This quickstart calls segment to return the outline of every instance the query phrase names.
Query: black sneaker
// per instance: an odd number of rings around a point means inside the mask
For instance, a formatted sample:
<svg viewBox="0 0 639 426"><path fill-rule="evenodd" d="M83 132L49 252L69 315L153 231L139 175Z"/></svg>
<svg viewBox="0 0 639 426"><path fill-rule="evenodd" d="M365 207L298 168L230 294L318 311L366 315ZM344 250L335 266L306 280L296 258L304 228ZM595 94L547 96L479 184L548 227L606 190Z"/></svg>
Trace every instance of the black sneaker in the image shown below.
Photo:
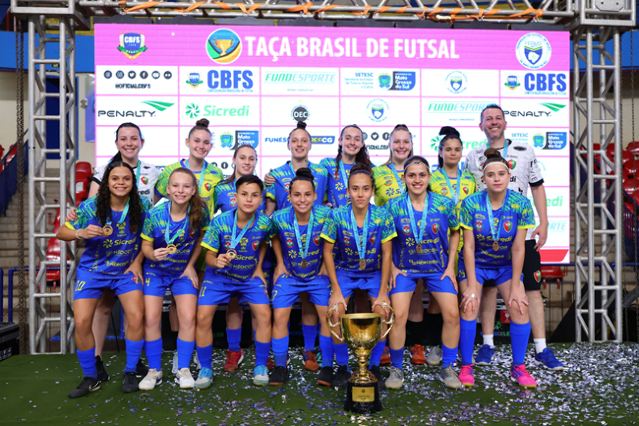
<svg viewBox="0 0 639 426"><path fill-rule="evenodd" d="M130 372L125 372L123 376L122 389L123 393L133 393L138 391L139 389L138 383L136 379L136 373Z"/></svg>
<svg viewBox="0 0 639 426"><path fill-rule="evenodd" d="M99 356L96 356L96 367L98 380L101 382L107 383L109 381L110 377L104 366L103 361Z"/></svg>
<svg viewBox="0 0 639 426"><path fill-rule="evenodd" d="M332 382L332 386L336 387L339 389L346 389L349 378L350 380L351 374L347 368L347 364L339 366Z"/></svg>
<svg viewBox="0 0 639 426"><path fill-rule="evenodd" d="M283 385L287 381L289 373L287 368L282 366L276 366L271 373L269 379L269 385Z"/></svg>
<svg viewBox="0 0 639 426"><path fill-rule="evenodd" d="M378 382L378 386L380 391L384 389L385 389L385 380L382 375L379 366L373 366L370 370L376 378Z"/></svg>
<svg viewBox="0 0 639 426"><path fill-rule="evenodd" d="M72 399L81 397L86 395L89 393L100 389L100 385L101 383L99 379L95 379L90 377L84 377L81 383L73 390L69 393L68 397Z"/></svg>
<svg viewBox="0 0 639 426"><path fill-rule="evenodd" d="M334 377L333 371L332 367L322 367L317 377L317 383L320 385L331 387Z"/></svg>
<svg viewBox="0 0 639 426"><path fill-rule="evenodd" d="M141 360L139 360L136 366L136 373L135 373L137 378L141 378L146 377L147 373L148 375L149 368L145 366Z"/></svg>

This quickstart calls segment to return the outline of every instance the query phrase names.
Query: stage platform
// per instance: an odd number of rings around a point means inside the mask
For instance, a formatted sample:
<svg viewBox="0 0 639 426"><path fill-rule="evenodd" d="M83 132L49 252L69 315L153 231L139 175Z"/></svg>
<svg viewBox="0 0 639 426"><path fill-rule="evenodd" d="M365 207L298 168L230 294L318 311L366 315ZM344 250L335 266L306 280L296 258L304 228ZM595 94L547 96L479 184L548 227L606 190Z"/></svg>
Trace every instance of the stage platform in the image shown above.
<svg viewBox="0 0 639 426"><path fill-rule="evenodd" d="M222 372L224 350L214 350L214 386L206 391L179 390L170 374L172 353L163 353L165 382L153 391L126 395L121 392L121 375L125 359L125 353L105 355L105 361L112 380L85 398L70 400L66 394L81 381L82 374L75 355L14 356L0 363L0 425L151 425L338 425L345 424L368 425L425 425L448 424L475 425L493 424L514 425L639 425L639 344L574 344L570 345L553 345L556 355L570 367L561 374L543 369L531 359L532 345L526 362L540 386L535 390L522 390L509 381L510 346L498 346L493 366L476 368L476 386L469 390L449 391L436 379L439 367L411 366L407 355L405 359L406 382L403 390L381 392L385 411L368 417L350 415L342 410L345 391L319 387L315 381L315 373L303 371L301 348L294 348L291 357L291 378L284 387L261 387L252 386L253 351L249 349L241 368L234 374Z"/></svg>

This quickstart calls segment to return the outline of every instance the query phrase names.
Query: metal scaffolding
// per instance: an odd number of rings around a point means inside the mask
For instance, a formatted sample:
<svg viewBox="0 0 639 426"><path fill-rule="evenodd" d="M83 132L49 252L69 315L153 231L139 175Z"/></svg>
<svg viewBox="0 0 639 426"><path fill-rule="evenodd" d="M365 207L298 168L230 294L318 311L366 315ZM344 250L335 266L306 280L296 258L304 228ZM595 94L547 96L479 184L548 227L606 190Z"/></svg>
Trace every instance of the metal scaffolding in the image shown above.
<svg viewBox="0 0 639 426"><path fill-rule="evenodd" d="M622 31L636 26L636 6L633 0L547 0L532 3L527 0L493 0L484 9L473 0L456 0L452 2L415 0L412 7L410 0L390 1L351 0L351 4L339 4L334 0L318 2L299 0L297 5L280 4L278 0L267 0L263 3L189 0L175 2L99 0L11 0L11 12L29 22L29 170L29 290L30 350L32 354L45 352L45 326L56 321L60 324L61 354L73 350L73 312L66 294L73 289L77 256L76 243L62 244L59 262L46 262L46 243L54 235L46 232L45 221L47 212L60 208L62 218L66 217L67 205L75 206L75 179L76 136L75 131L76 90L75 83L75 30L90 29L93 16L114 17L119 15L160 19L186 16L203 19L250 17L283 21L297 18L295 22L328 21L357 21L414 22L415 28L428 21L428 27L461 28L472 22L475 28L495 28L494 24L519 24L542 23L559 26L571 31L574 44L573 99L577 186L575 193L576 229L576 337L579 342L584 332L589 341L610 340L608 328L612 329L615 342L622 340L621 267L613 268L610 264L622 265L622 222L620 97L620 38ZM60 149L46 149L46 120L60 121ZM60 266L60 293L46 293L46 266ZM59 177L46 177L47 153L60 155ZM59 185L59 204L46 204L45 182L54 182ZM46 113L46 97L59 97L60 113L56 115ZM46 93L46 77L60 77L59 93ZM56 297L60 304L60 315L56 318L46 313ZM45 45L57 43L58 58L48 58ZM608 159L605 154L609 144L614 144L616 161ZM603 170L594 171L595 157L601 158ZM601 263L601 283L595 282L595 271ZM607 41L614 45L612 53L605 51ZM582 75L579 68L580 60L587 71ZM614 211L606 204L613 196ZM593 150L598 136L601 149ZM601 318L599 336L597 332L597 318ZM607 313L614 303L614 316Z"/></svg>

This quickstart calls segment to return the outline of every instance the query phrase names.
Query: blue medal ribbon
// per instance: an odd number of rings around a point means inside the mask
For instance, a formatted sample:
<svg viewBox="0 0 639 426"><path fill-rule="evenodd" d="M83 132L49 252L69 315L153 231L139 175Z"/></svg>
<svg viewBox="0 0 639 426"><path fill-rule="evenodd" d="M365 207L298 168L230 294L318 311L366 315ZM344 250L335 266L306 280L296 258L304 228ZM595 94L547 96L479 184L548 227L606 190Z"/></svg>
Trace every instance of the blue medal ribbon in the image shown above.
<svg viewBox="0 0 639 426"><path fill-rule="evenodd" d="M348 177L343 161L340 159L338 166L343 183L345 189L349 188L348 187ZM347 202L350 198L350 196L346 195ZM336 205L333 207L338 207L337 202L337 200L335 200ZM355 164L354 162L353 167Z"/></svg>
<svg viewBox="0 0 639 426"><path fill-rule="evenodd" d="M136 168L136 184L139 188L140 181L141 169L141 162L139 159Z"/></svg>
<svg viewBox="0 0 639 426"><path fill-rule="evenodd" d="M405 191L405 187L402 185L402 181L395 167L394 163L389 163L388 167L393 173L397 183L401 195L403 195Z"/></svg>
<svg viewBox="0 0 639 426"><path fill-rule="evenodd" d="M205 176L208 165L208 164L205 159L203 162L202 170L200 171L200 175L198 183L198 190L201 194L202 190ZM186 168L190 169L189 164L189 160L187 159L185 163Z"/></svg>
<svg viewBox="0 0 639 426"><path fill-rule="evenodd" d="M427 222L428 211L429 205L429 197L426 193L423 207L422 216L420 224L419 229L415 220L412 203L411 202L410 197L406 196L406 204L410 219L411 226L416 242L416 248L418 253L421 254L423 250L421 245L424 238L425 231Z"/></svg>
<svg viewBox="0 0 639 426"><path fill-rule="evenodd" d="M171 216L171 203L170 199L167 203L167 214L168 216L164 234L165 240L168 249L170 254L174 254L177 250L177 246L172 243L181 235L184 235L188 221L188 216L190 212L190 204L187 209L186 219L180 228L176 232L173 237L170 237L170 226L172 221Z"/></svg>
<svg viewBox="0 0 639 426"><path fill-rule="evenodd" d="M366 245L368 233L368 224L369 214L370 208L367 212L364 220L363 229L363 233L360 239L356 219L351 205L350 213L351 219L351 224L352 232L356 240L357 247L359 258L359 269L364 270L366 266L365 258L366 252Z"/></svg>
<svg viewBox="0 0 639 426"><path fill-rule="evenodd" d="M105 236L108 236L112 234L113 230L111 217L106 218L106 223L103 228L103 232ZM126 219L127 214L128 216L130 198L129 198L123 210L120 218L118 222L119 224L123 223Z"/></svg>
<svg viewBox="0 0 639 426"><path fill-rule="evenodd" d="M439 171L444 177L449 190L451 194L451 197L454 202L455 207L458 203L460 198L461 193L461 189L462 171L458 166L457 173L457 190L453 192L453 186L446 172L443 168L440 168Z"/></svg>
<svg viewBox="0 0 639 426"><path fill-rule="evenodd" d="M311 211L308 224L305 243L303 244L297 216L294 211L294 228L297 241L298 247L300 251L300 256L302 259L302 268L306 268L306 259L309 250L310 242L312 235L314 215L311 207Z"/></svg>
<svg viewBox="0 0 639 426"><path fill-rule="evenodd" d="M237 208L234 213L234 220L231 238L231 242L229 252L234 249L244 236L248 230L251 226L255 218L255 214L241 231L237 236Z"/></svg>
<svg viewBox="0 0 639 426"><path fill-rule="evenodd" d="M493 250L498 252L499 246L500 232L501 228L500 224L495 225L494 221L492 208L488 192L486 192L486 205L491 234L493 241ZM509 193L507 188L507 193L505 198L502 204L500 216L499 220L504 213L504 211L507 207L508 197L509 199Z"/></svg>
<svg viewBox="0 0 639 426"><path fill-rule="evenodd" d="M507 158L508 146L509 146L508 141L506 138L504 141L503 153L502 157L505 159ZM487 143L486 147L488 148L486 149L491 148L489 143Z"/></svg>

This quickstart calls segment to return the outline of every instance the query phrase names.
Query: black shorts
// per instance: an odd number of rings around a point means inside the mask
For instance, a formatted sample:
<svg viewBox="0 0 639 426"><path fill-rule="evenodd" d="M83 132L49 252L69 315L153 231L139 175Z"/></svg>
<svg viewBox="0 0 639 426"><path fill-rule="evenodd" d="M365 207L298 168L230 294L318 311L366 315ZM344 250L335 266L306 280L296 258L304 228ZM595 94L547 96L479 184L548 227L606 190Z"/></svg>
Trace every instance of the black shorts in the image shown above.
<svg viewBox="0 0 639 426"><path fill-rule="evenodd" d="M535 251L536 240L525 240L525 257L522 271L524 275L523 283L526 291L539 291L541 288L541 261L540 254L536 249ZM492 280L484 282L483 288L495 287L495 282Z"/></svg>

